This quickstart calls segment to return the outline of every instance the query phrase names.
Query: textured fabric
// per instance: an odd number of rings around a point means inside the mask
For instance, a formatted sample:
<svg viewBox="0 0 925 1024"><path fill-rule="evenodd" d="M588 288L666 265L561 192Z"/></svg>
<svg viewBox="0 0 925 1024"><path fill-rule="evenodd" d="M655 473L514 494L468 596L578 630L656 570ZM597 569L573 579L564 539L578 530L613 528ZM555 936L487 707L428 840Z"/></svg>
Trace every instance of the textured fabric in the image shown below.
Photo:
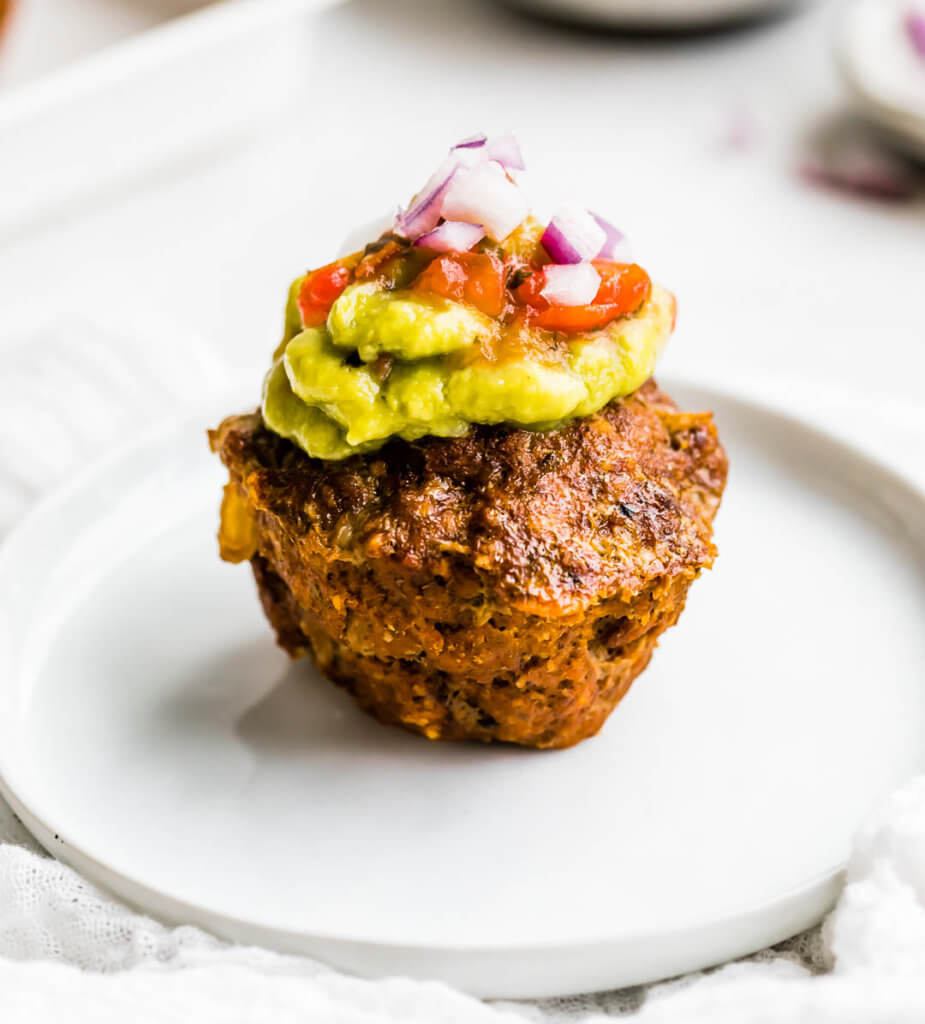
<svg viewBox="0 0 925 1024"><path fill-rule="evenodd" d="M369 982L344 976L305 959L227 945L190 926L170 930L115 903L63 865L9 841L0 847L0 1015L5 1022L76 1021L243 1021L431 1024L442 1022L594 1021L636 1010L638 1024L740 1024L920 1022L925 1018L925 777L909 783L873 814L858 838L841 902L824 927L744 962L651 988L528 1004L485 1004L438 984L399 980Z"/></svg>
<svg viewBox="0 0 925 1024"><path fill-rule="evenodd" d="M0 801L0 1018L7 1024L52 1020L112 1022L226 1021L333 1022L340 1024L499 1024L521 1021L601 1021L631 1012L640 1024L731 1024L917 1022L925 1021L925 777L910 782L873 814L858 836L840 903L825 925L778 947L721 969L652 987L535 1003L483 1003L438 984L395 979L373 982L347 977L310 960L228 945L192 927L169 929L124 907L42 852ZM227 376L204 344L171 330L157 330L157 344L129 343L117 333L73 316L65 344L51 328L0 352L0 528L13 522L41 492L142 421L181 410L193 397L224 386Z"/></svg>
<svg viewBox="0 0 925 1024"><path fill-rule="evenodd" d="M230 378L222 363L203 342L153 315L135 310L132 322L146 324L141 336L134 325L128 337L114 326L100 327L77 309L21 337L0 340L0 532L9 527L42 492L89 461L103 449L185 408L198 397L225 389Z"/></svg>

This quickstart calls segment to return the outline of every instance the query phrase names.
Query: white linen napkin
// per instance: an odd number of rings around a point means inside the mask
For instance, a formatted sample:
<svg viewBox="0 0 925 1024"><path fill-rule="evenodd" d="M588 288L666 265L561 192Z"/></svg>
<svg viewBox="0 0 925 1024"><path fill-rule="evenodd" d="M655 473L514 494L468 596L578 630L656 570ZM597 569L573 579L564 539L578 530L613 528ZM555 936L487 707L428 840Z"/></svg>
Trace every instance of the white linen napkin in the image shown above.
<svg viewBox="0 0 925 1024"><path fill-rule="evenodd" d="M518 1021L602 1021L632 1011L640 1024L796 1024L921 1023L925 1018L925 779L914 779L871 815L857 839L839 905L825 926L739 963L650 988L531 1003L484 1003L439 984L397 979L369 981L348 977L311 960L226 944L193 927L168 928L130 910L41 852L7 807L0 801L0 1019L6 1024L49 1021L138 1022L307 1022L356 1024L514 1024ZM64 333L51 324L0 350L0 534L45 490L143 422L181 411L194 399L225 386L230 374L204 342L151 317L133 319L148 324L149 339L75 314Z"/></svg>

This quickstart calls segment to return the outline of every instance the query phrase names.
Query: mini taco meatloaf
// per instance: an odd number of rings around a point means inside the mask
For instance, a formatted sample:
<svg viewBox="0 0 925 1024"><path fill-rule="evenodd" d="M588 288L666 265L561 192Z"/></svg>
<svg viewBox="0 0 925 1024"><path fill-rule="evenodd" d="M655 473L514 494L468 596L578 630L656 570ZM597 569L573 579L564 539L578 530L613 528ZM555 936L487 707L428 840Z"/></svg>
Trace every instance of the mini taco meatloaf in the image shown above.
<svg viewBox="0 0 925 1024"><path fill-rule="evenodd" d="M621 234L596 215L570 207L543 224L531 217L517 180L523 162L512 138L479 136L459 145L388 232L355 253L297 279L290 291L284 338L275 353L259 411L227 418L209 437L229 471L219 530L222 558L251 563L265 611L282 646L295 658L306 654L375 717L437 739L501 740L536 747L566 747L596 733L651 656L661 633L678 619L691 581L713 561L712 524L724 487L728 463L709 413L683 413L650 377L674 324L675 300L628 258Z"/></svg>

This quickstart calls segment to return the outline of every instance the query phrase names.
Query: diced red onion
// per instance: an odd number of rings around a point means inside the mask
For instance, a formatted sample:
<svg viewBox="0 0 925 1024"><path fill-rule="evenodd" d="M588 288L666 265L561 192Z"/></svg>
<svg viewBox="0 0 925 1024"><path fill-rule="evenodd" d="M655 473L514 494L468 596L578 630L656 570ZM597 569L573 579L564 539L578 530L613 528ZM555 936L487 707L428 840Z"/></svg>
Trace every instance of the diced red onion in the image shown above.
<svg viewBox="0 0 925 1024"><path fill-rule="evenodd" d="M528 207L504 171L523 169L523 160L514 135L496 135L493 139L482 133L465 138L453 147L448 158L436 170L405 211L400 210L395 217L393 228L396 233L413 241L435 229L441 218L476 223L485 222L487 232L500 241L528 214ZM459 189L455 189L455 198L449 214L444 212L443 206L451 186L461 171L469 171L479 166L495 168L490 172L480 172L471 177L471 186L477 190L470 203ZM488 217L480 216L487 204ZM465 212L471 207L479 216ZM462 212L459 217L454 210Z"/></svg>
<svg viewBox="0 0 925 1024"><path fill-rule="evenodd" d="M492 161L478 164L470 168L460 169L453 177L442 199L441 213L446 220L482 224L488 237L499 242L509 235L527 216L529 209L523 194L517 185L511 182L500 165Z"/></svg>
<svg viewBox="0 0 925 1024"><path fill-rule="evenodd" d="M921 58L925 59L925 11L916 7L910 7L907 11L904 18L904 24L907 35L917 53Z"/></svg>
<svg viewBox="0 0 925 1024"><path fill-rule="evenodd" d="M486 161L485 148L484 146L477 146L457 148L451 151L451 156L456 162L458 166L462 167L469 168Z"/></svg>
<svg viewBox="0 0 925 1024"><path fill-rule="evenodd" d="M513 134L506 134L488 138L485 146L487 158L495 161L507 169L520 170L525 170L525 164L519 144Z"/></svg>
<svg viewBox="0 0 925 1024"><path fill-rule="evenodd" d="M597 254L598 258L619 262L633 262L630 247L626 236L618 229L604 218L592 212L591 217L605 233L606 238L603 245Z"/></svg>
<svg viewBox="0 0 925 1024"><path fill-rule="evenodd" d="M421 247L441 252L457 251L461 252L468 251L484 237L485 231L481 225L467 222L451 221L445 221L433 230L419 237L414 244Z"/></svg>
<svg viewBox="0 0 925 1024"><path fill-rule="evenodd" d="M442 162L440 166L413 200L408 209L397 216L394 227L396 233L413 240L434 229L439 222L441 215L441 203L448 188L460 167L460 161L452 155Z"/></svg>
<svg viewBox="0 0 925 1024"><path fill-rule="evenodd" d="M545 284L540 293L553 305L574 306L586 305L593 301L601 285L600 275L589 262L566 265L547 265L544 269Z"/></svg>
<svg viewBox="0 0 925 1024"><path fill-rule="evenodd" d="M489 137L482 133L468 137L453 147L451 153L464 149L472 149L479 150L479 156L486 160L493 160L509 170L525 170L525 165L519 145L515 137L511 134Z"/></svg>
<svg viewBox="0 0 925 1024"><path fill-rule="evenodd" d="M606 242L607 238L605 230L590 213L582 209L570 207L559 211L550 221L541 239L541 243L556 264L577 264L597 256Z"/></svg>
<svg viewBox="0 0 925 1024"><path fill-rule="evenodd" d="M478 133L462 140L453 147L454 150L469 148L476 148L483 147L487 141L487 135L483 133Z"/></svg>

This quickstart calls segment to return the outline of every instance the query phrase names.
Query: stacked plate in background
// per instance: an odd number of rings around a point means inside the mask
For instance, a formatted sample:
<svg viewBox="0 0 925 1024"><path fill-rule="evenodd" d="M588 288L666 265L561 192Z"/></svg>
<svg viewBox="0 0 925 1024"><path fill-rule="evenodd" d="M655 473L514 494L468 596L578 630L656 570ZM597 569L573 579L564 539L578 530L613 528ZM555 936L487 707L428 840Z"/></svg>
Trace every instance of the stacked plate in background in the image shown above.
<svg viewBox="0 0 925 1024"><path fill-rule="evenodd" d="M659 31L696 29L714 27L725 23L744 20L800 5L808 0L506 0L514 6L559 19L626 29Z"/></svg>
<svg viewBox="0 0 925 1024"><path fill-rule="evenodd" d="M858 0L846 8L837 38L838 65L844 81L859 112L885 130L896 141L915 155L925 159L925 53L916 47L907 22L917 12L925 19L925 5L902 0Z"/></svg>

